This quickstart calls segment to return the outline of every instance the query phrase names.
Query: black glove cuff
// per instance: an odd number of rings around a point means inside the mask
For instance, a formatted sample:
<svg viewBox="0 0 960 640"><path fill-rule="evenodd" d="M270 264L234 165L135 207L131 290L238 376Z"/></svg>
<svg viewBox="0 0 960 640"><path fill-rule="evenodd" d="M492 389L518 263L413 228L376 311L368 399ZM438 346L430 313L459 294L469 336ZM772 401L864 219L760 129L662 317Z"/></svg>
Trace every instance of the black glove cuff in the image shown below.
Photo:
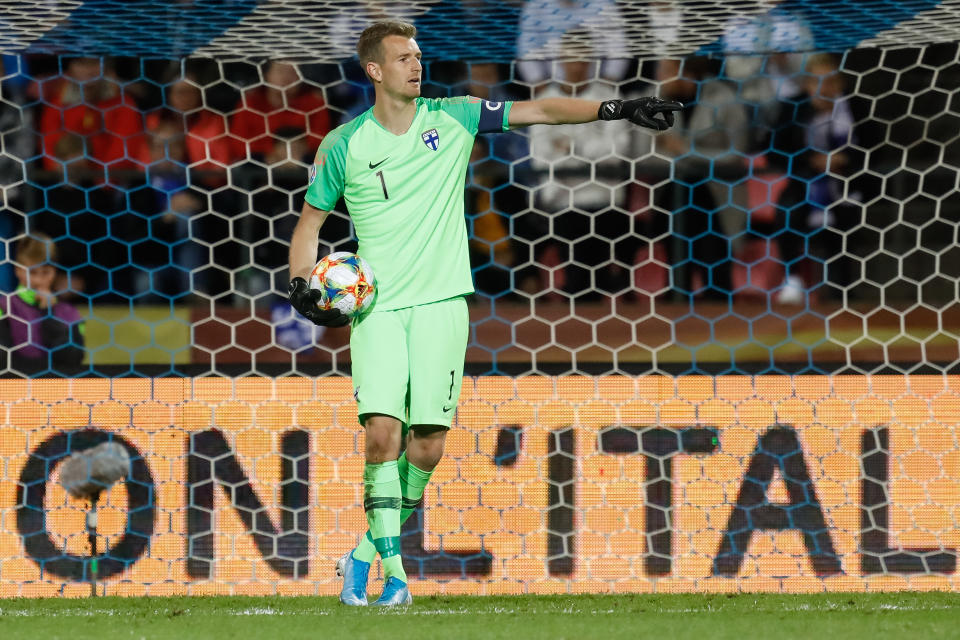
<svg viewBox="0 0 960 640"><path fill-rule="evenodd" d="M295 277L289 282L288 289L288 296L292 296L294 292L298 289L302 287L307 287L307 283L305 279L301 277Z"/></svg>
<svg viewBox="0 0 960 640"><path fill-rule="evenodd" d="M295 277L290 282L288 286L288 300L293 307L303 315L309 314L313 305L307 304L307 300L310 289L306 280L301 277Z"/></svg>
<svg viewBox="0 0 960 640"><path fill-rule="evenodd" d="M606 121L621 119L623 118L622 111L623 100L617 99L603 101L598 110L598 119Z"/></svg>

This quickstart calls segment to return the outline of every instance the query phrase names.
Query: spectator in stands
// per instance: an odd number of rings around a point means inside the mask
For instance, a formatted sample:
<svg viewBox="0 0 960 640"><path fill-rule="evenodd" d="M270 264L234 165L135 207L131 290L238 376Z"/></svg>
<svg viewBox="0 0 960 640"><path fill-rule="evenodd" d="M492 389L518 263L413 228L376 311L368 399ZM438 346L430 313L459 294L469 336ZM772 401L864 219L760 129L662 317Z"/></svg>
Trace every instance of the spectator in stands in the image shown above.
<svg viewBox="0 0 960 640"><path fill-rule="evenodd" d="M52 170L60 169L66 160L73 160L74 180L93 171L92 179L97 182L103 169L110 171L140 169L147 154L143 117L130 90L117 80L111 64L107 60L101 73L101 60L96 58L72 58L67 61L64 75L46 81L42 90L44 103L40 116L38 130L42 137L44 156L44 168ZM64 138L68 139L65 149L61 142Z"/></svg>
<svg viewBox="0 0 960 640"><path fill-rule="evenodd" d="M782 260L787 264L787 279L777 298L781 303L796 304L804 302L806 286L827 278L835 285L842 286L850 282L852 274L844 272L844 261L831 262L832 273L810 273L804 254L806 248L822 261L839 254L843 247L839 233L851 229L859 220L859 209L855 203L861 199L856 189L844 193L843 177L852 174L853 157L848 146L854 142L854 120L849 101L845 100L845 80L836 57L830 54L816 54L808 57L801 79L803 94L780 104L778 120L771 137L768 156L773 165L789 172L790 179L778 201L777 217L771 226L754 225L753 231L778 238Z"/></svg>
<svg viewBox="0 0 960 640"><path fill-rule="evenodd" d="M735 89L716 77L716 61L701 57L694 57L682 61L669 59L658 62L657 79L661 84L661 97L683 101L688 107L681 113L676 127L652 140L653 147L659 154L674 158L674 174L677 180L672 189L658 189L654 204L662 210L672 213L674 241L669 257L674 265L683 265L688 278L677 283L685 290L704 293L708 297L726 301L732 290L731 260L734 249L732 239L741 237L746 227L745 195L734 184L744 177L744 153L747 147L749 124L743 105L737 101ZM695 270L702 271L702 287L694 287L692 277Z"/></svg>
<svg viewBox="0 0 960 640"><path fill-rule="evenodd" d="M623 79L628 69L627 40L624 31L625 22L615 0L531 0L523 5L517 42L517 70L522 80L535 85L549 82L554 76L551 68L554 63L547 58L560 52L572 52L576 55L598 54L602 61L596 75L611 80Z"/></svg>
<svg viewBox="0 0 960 640"><path fill-rule="evenodd" d="M43 208L34 208L28 215L27 229L42 229L55 236L69 235L71 239L59 248L60 263L70 270L71 278L85 278L87 291L95 294L107 289L118 291L119 283L126 280L122 270L114 262L110 273L96 266L104 251L109 252L110 243L88 244L102 239L104 219L117 215L127 202L125 189L135 190L142 182L147 149L143 118L135 100L135 88L119 82L113 59L81 58L63 58L63 74L42 80L38 89L41 105L39 110L37 130L41 137L42 165L50 174L30 172L30 181L43 188ZM125 220L112 218L109 224L113 233L126 227Z"/></svg>
<svg viewBox="0 0 960 640"><path fill-rule="evenodd" d="M134 292L180 301L193 289L204 291L212 280L207 271L196 271L204 261L203 250L195 240L199 236L215 241L225 239L223 229L218 226L219 220L208 217L190 221L210 206L206 190L216 190L226 185L228 168L236 159L227 131L227 117L208 108L197 77L190 72L164 86L164 107L148 114L149 144L149 188L131 195L131 205L148 220L151 236L161 242L145 245L132 278ZM221 291L227 287L225 282L217 281ZM220 213L234 214L232 209Z"/></svg>
<svg viewBox="0 0 960 640"><path fill-rule="evenodd" d="M149 138L150 148L149 189L131 194L131 206L149 219L151 237L165 244L160 248L156 245L150 245L154 250L147 255L138 255L137 264L151 267L150 272L140 271L135 277L135 290L139 292L150 290L155 294L177 299L190 291L190 271L200 265L202 252L190 232L190 218L206 208L205 196L191 187L188 178L187 136L182 127L182 120L171 117L158 117L155 126L151 127ZM196 284L201 287L202 281L198 275Z"/></svg>
<svg viewBox="0 0 960 640"><path fill-rule="evenodd" d="M284 164L290 161L309 163L321 140L331 130L331 118L320 92L302 82L295 65L284 61L271 61L264 75L264 83L246 91L237 105L230 122L230 130L240 144L234 154L239 157L257 159L271 165Z"/></svg>
<svg viewBox="0 0 960 640"><path fill-rule="evenodd" d="M738 83L739 96L749 109L755 135L754 141L763 140L767 127L776 123L779 104L798 96L804 90L797 79L803 67L803 54L791 52L812 50L816 44L807 22L796 12L778 6L768 12L750 16L740 16L730 19L722 39L724 57L723 76Z"/></svg>
<svg viewBox="0 0 960 640"><path fill-rule="evenodd" d="M84 322L78 311L70 304L58 299L55 282L58 274L56 246L48 236L37 233L19 241L16 248L15 269L19 287L12 295L0 297L0 339L5 367L20 375L36 375L41 374L70 375L79 371L84 353Z"/></svg>
<svg viewBox="0 0 960 640"><path fill-rule="evenodd" d="M206 108L198 81L192 75L188 75L167 85L164 90L164 107L149 114L147 120L148 129L152 132L152 153L157 154L157 140L163 137L166 149L174 151L176 156L169 159L188 167L197 174L194 184L204 184L208 186L219 186L226 182L226 169L236 160L227 131L226 116Z"/></svg>
<svg viewBox="0 0 960 640"><path fill-rule="evenodd" d="M65 170L66 180L69 184L79 185L89 178L93 165L85 154L84 138L77 134L69 132L64 132L58 138L54 147L54 156L57 162L61 163Z"/></svg>
<svg viewBox="0 0 960 640"><path fill-rule="evenodd" d="M207 204L202 188L215 189L227 184L226 170L232 160L224 116L205 108L203 97L194 76L189 74L164 86L164 106L147 114L147 129L144 164L148 166L146 188L134 190L127 194L126 206L136 213L139 224L147 224L152 242L140 243L124 282L118 284L142 301L144 294L180 301L190 290L190 271L199 265L200 250L192 235L206 231L201 224L190 225L191 217L205 209ZM198 275L196 282L199 287L203 282Z"/></svg>
<svg viewBox="0 0 960 640"><path fill-rule="evenodd" d="M256 198L256 214L270 219L272 232L277 237L291 234L295 219L287 215L290 209L289 193L301 189L306 182L308 166L313 166L313 157L323 138L332 128L330 113L319 90L303 81L295 64L275 59L263 69L263 82L244 91L230 118L230 130L234 144L233 153L239 162L251 160L235 173L235 184L245 185L241 180L253 180L249 188L262 186L267 174L258 163L270 166L270 188L260 191ZM253 251L253 267L246 266L246 247L232 244L230 251L219 250L218 266L238 270L231 286L242 295L258 293L271 286L265 269L280 269L284 263L273 247L256 241L261 219L249 214L245 202L234 215L234 239L243 244L259 244Z"/></svg>
<svg viewBox="0 0 960 640"><path fill-rule="evenodd" d="M64 74L47 80L42 86L41 95L43 100L37 129L41 137L44 156L43 167L49 170L61 169L62 164L58 161L57 144L66 135L78 136L82 145L81 154L86 153L92 154L92 142L86 147L88 138L102 130L102 116L95 108L97 88L94 81L101 76L100 61L95 58L71 58L66 61Z"/></svg>
<svg viewBox="0 0 960 640"><path fill-rule="evenodd" d="M547 216L539 219L539 229L518 230L520 234L540 236L534 251L537 262L554 267L554 287L561 287L574 296L597 297L600 293L611 294L625 292L629 285L630 256L617 241L630 233L630 221L625 211L626 191L624 187L630 176L629 151L630 127L619 121L556 126L534 125L529 130L531 165L542 173L544 179L535 192L536 208ZM545 87L539 97L575 97L602 101L612 95L612 86L598 79L597 62L585 60L569 60L559 66L560 76ZM525 289L543 290L550 282L520 283ZM563 285L556 280L562 275Z"/></svg>
<svg viewBox="0 0 960 640"><path fill-rule="evenodd" d="M103 130L93 138L93 159L104 166L115 183L118 179L113 179L115 172L122 171L142 172L149 154L144 115L137 102L135 91L132 86L120 84L112 74L110 78L105 79L101 82L100 99L95 107L103 116Z"/></svg>

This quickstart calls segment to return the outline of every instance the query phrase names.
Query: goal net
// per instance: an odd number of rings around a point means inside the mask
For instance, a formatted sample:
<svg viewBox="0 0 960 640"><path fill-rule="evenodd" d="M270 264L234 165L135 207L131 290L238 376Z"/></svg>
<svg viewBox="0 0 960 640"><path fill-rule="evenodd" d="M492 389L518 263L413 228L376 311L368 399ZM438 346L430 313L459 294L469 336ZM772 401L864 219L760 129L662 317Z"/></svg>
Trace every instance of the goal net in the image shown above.
<svg viewBox="0 0 960 640"><path fill-rule="evenodd" d="M559 96L600 99L658 95L685 103L675 128L658 136L621 122L532 127L477 139L464 189L474 283L464 391L445 460L404 533L404 554L420 593L585 591L955 589L960 506L959 252L960 1L586 1L324 2L277 0L169 3L62 0L0 1L0 169L4 208L0 215L3 366L0 384L0 596L83 592L94 568L112 593L336 593L328 566L365 531L360 481L363 447L352 396L347 330L315 328L286 304L287 252L317 144L329 131L372 106L373 93L352 51L362 28L387 16L413 22L424 57L424 97L471 95L493 102ZM56 486L59 461L106 438L118 440L133 456L132 476L101 496L101 547L89 549L81 504ZM341 202L321 230L321 252L357 249L353 227Z"/></svg>

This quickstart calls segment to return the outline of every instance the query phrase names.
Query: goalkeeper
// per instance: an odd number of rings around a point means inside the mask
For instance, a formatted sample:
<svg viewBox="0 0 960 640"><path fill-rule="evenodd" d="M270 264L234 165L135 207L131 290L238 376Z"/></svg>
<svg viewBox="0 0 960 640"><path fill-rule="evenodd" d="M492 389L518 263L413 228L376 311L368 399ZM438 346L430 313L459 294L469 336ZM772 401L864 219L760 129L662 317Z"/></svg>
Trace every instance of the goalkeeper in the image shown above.
<svg viewBox="0 0 960 640"><path fill-rule="evenodd" d="M402 605L412 602L400 554L400 526L419 504L428 480L443 454L444 442L459 398L469 329L466 295L473 292L464 215L464 181L475 136L536 124L558 124L623 119L657 131L669 129L681 104L653 98L598 101L569 98L553 98L521 102L490 102L471 97L431 99L420 98L423 67L413 25L386 20L364 29L357 46L359 61L375 88L375 106L326 135L316 155L301 215L290 242L290 304L318 325L344 326L349 320L337 310L318 310L319 292L309 288L306 279L317 259L319 229L342 196L360 241L358 251L371 265L378 281L378 296L370 312L352 322L350 339L353 380L359 419L365 430L364 507L370 529L355 548L337 561L338 574L344 578L340 601L349 605L366 605L368 571L379 553L386 581L376 606ZM406 438L405 452L400 456L402 438Z"/></svg>

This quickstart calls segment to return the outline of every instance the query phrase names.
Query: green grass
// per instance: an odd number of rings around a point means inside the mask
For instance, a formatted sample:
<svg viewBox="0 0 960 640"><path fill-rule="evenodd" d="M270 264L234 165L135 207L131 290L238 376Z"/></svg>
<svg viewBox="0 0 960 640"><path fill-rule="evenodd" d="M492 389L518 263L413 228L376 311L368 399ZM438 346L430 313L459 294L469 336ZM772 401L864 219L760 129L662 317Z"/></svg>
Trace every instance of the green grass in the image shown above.
<svg viewBox="0 0 960 640"><path fill-rule="evenodd" d="M827 640L897 638L960 638L960 593L892 593L882 594L752 595L617 595L486 597L421 597L407 610L348 609L328 597L212 597L60 599L19 599L0 601L0 639L142 638L228 638L232 640L353 638L422 638L426 640L467 640L477 638L611 640L620 638L693 639L701 640L800 639Z"/></svg>

